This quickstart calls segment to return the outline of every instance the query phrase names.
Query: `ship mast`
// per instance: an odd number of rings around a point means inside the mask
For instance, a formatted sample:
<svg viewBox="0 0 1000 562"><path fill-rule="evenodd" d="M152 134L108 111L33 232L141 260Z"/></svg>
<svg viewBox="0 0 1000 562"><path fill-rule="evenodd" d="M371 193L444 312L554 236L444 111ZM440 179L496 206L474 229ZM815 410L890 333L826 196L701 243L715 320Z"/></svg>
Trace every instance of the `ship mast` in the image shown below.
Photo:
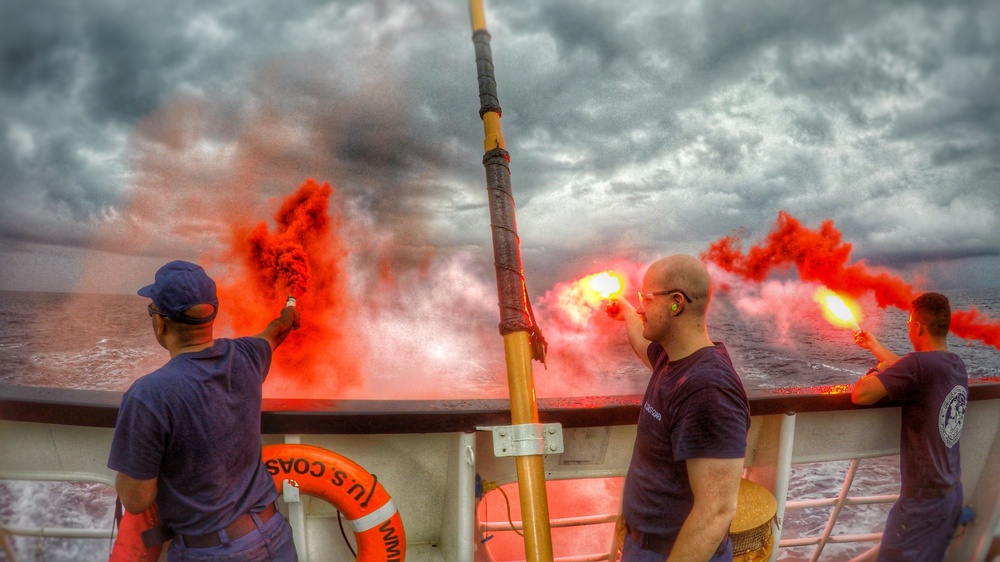
<svg viewBox="0 0 1000 562"><path fill-rule="evenodd" d="M532 349L533 338L541 337L534 324L525 286L514 212L514 200L510 182L509 155L505 148L500 125L501 110L497 96L489 34L487 30L482 0L470 0L470 10L476 58L481 107L480 114L484 128L484 165L486 174L500 314L500 332L503 337L510 398L511 420L514 428L540 427L532 373L532 357L537 354L544 362L544 352L535 340L535 354ZM530 562L552 561L553 557L544 473L543 457L540 453L515 456L524 533L526 560Z"/></svg>

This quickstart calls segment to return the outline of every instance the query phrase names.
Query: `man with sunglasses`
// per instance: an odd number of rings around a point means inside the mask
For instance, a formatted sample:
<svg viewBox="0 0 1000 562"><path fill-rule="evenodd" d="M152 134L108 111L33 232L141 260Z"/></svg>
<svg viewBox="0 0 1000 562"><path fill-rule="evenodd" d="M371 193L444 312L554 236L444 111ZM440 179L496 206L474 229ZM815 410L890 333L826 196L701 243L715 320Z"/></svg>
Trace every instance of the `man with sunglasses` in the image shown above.
<svg viewBox="0 0 1000 562"><path fill-rule="evenodd" d="M622 562L661 562L665 560L732 561L732 544L727 534L734 515L744 460L750 417L747 395L723 344L709 340L705 319L711 295L711 281L705 266L692 256L674 255L652 263L645 274L636 309L623 299L615 318L625 321L630 345L652 373L643 400L632 457L625 481L622 509L626 533L622 554Z"/></svg>
<svg viewBox="0 0 1000 562"><path fill-rule="evenodd" d="M951 313L949 299L938 293L925 293L912 302L906 332L915 352L900 357L889 350L870 333L860 331L854 336L857 346L870 350L879 362L878 367L855 383L851 396L854 404L872 404L886 397L901 406L900 462L901 484L900 497L889 512L880 544L867 553L864 560L876 555L878 561L898 561L919 560L931 562L943 560L948 545L957 528L961 514L963 497L961 482L959 442L968 400L968 380L966 367L962 359L948 350L946 338L949 330Z"/></svg>
<svg viewBox="0 0 1000 562"><path fill-rule="evenodd" d="M127 512L140 515L155 502L161 525L157 530L163 540L172 539L167 560L297 560L289 524L276 509L277 491L261 460L260 425L262 386L270 365L273 352L299 324L299 313L291 302L256 337L213 338L213 326L219 306L215 283L199 265L175 260L158 269L154 283L138 290L139 295L152 299L147 308L155 338L170 354L170 360L161 368L136 380L123 396L108 462L109 468L118 471L116 489Z"/></svg>

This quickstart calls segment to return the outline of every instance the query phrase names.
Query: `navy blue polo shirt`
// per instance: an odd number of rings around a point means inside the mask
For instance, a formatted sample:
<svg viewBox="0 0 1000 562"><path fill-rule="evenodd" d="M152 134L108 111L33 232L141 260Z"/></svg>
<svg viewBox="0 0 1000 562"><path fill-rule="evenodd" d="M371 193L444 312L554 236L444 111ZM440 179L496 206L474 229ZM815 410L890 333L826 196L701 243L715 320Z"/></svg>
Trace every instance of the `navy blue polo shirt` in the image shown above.
<svg viewBox="0 0 1000 562"><path fill-rule="evenodd" d="M961 480L959 442L968 400L968 379L965 364L955 353L944 351L909 352L895 363L876 375L886 389L889 399L901 403L900 469L903 494L914 488L947 488L955 485Z"/></svg>
<svg viewBox="0 0 1000 562"><path fill-rule="evenodd" d="M634 528L645 533L675 537L693 506L693 498L685 461L696 458L744 458L750 418L749 404L741 381L723 344L703 348L678 361L670 361L661 345L654 342L646 349L654 370L643 399L632 457L626 478L623 499L624 519Z"/></svg>
<svg viewBox="0 0 1000 562"><path fill-rule="evenodd" d="M135 381L123 396L107 466L136 479L158 478L157 504L161 521L176 532L191 535L202 535L223 528L244 513L261 510L278 497L273 481L261 461L260 420L263 383L271 362L271 345L261 338L248 337L235 339L217 338L212 347L196 352L179 354L159 369Z"/></svg>

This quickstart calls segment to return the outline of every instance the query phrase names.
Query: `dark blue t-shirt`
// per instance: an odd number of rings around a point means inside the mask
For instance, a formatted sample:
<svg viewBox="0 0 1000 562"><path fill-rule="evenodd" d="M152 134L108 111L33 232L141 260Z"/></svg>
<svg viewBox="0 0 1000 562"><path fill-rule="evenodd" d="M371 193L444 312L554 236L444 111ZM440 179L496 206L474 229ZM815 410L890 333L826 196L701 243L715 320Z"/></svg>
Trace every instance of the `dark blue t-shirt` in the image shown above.
<svg viewBox="0 0 1000 562"><path fill-rule="evenodd" d="M271 362L271 349L267 340L250 337L234 339L217 338L212 347L198 352L179 354L159 369L136 380L123 396L107 466L136 479L158 478L157 504L161 521L176 532L191 535L202 535L223 528L244 513L261 510L277 498L277 491L261 460L260 423L262 386Z"/></svg>
<svg viewBox="0 0 1000 562"><path fill-rule="evenodd" d="M644 397L637 428L637 436L626 478L623 499L624 518L633 527L642 532L676 537L694 503L687 471L686 460L697 458L731 459L744 457L750 419L749 404L741 381L723 344L703 348L678 361L669 361L662 346L654 342L646 349L654 370Z"/></svg>
<svg viewBox="0 0 1000 562"><path fill-rule="evenodd" d="M957 355L946 351L910 352L877 376L887 390L889 399L901 403L900 465L902 486L905 493L914 487L929 488L945 488L956 485L960 480L960 458L958 445L968 400L968 379L965 364Z"/></svg>

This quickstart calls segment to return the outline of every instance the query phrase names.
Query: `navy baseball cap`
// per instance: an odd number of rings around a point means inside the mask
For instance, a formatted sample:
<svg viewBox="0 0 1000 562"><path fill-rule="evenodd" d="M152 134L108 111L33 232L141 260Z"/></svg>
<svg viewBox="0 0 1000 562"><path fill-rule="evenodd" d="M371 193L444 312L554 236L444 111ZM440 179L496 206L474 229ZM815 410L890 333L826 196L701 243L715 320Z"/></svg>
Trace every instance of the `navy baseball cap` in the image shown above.
<svg viewBox="0 0 1000 562"><path fill-rule="evenodd" d="M153 299L153 304L171 320L187 324L205 324L215 319L219 303L216 292L216 284L199 265L177 259L161 267L155 274L155 282L138 290L136 294ZM203 318L192 318L183 313L195 305L208 304L215 308L210 316Z"/></svg>

